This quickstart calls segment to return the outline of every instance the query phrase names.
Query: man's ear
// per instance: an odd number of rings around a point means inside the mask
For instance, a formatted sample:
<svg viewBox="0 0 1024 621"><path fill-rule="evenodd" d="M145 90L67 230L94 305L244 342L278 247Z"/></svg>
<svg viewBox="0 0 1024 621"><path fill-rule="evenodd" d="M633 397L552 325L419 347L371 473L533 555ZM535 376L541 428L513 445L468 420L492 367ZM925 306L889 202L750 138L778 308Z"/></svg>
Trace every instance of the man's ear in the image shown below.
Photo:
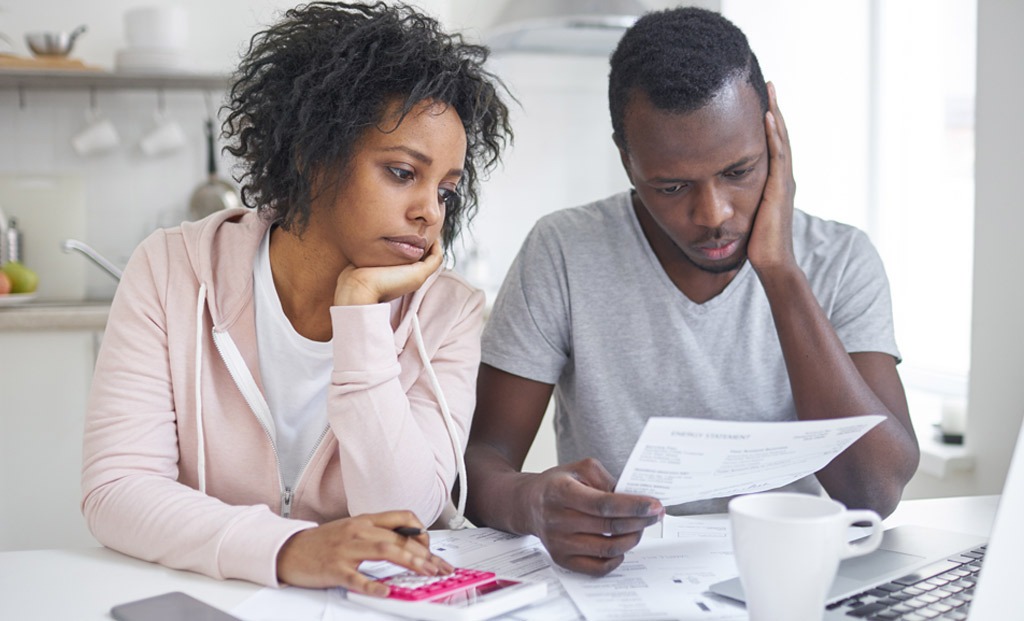
<svg viewBox="0 0 1024 621"><path fill-rule="evenodd" d="M618 149L620 157L620 162L631 185L635 188L635 184L632 176L628 151L624 141L617 133L613 132L612 138Z"/></svg>

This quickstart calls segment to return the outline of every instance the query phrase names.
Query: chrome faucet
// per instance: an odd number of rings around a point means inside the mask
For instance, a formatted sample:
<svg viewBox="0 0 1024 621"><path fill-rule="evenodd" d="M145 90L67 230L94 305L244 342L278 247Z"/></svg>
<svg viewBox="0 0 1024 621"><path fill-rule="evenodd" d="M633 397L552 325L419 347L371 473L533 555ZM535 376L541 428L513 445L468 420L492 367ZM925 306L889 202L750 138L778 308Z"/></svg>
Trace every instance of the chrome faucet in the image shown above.
<svg viewBox="0 0 1024 621"><path fill-rule="evenodd" d="M78 251L117 280L121 279L123 271L88 245L83 242L73 239L66 239L61 242L61 248L65 253L69 253L73 251Z"/></svg>

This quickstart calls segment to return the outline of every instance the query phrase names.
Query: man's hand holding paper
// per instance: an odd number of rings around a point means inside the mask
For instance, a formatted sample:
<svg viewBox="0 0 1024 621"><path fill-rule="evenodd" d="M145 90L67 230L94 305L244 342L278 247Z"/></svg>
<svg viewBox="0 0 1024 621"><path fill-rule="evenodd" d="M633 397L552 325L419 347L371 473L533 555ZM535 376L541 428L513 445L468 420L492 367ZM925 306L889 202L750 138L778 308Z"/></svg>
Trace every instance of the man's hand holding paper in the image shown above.
<svg viewBox="0 0 1024 621"><path fill-rule="evenodd" d="M665 505L757 492L777 488L817 472L874 426L886 419L882 416L859 416L846 418L785 422L755 422L721 421L687 418L654 417L649 419L628 460L615 488L616 492L651 496L657 498Z"/></svg>

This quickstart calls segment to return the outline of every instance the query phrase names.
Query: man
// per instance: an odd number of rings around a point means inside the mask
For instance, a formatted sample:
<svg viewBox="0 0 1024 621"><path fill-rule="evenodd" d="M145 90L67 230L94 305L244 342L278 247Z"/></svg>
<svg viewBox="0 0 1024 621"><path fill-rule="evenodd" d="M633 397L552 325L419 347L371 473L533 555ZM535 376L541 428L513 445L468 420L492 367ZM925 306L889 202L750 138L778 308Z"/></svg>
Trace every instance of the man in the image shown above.
<svg viewBox="0 0 1024 621"><path fill-rule="evenodd" d="M828 494L851 507L874 509L884 516L894 509L920 458L899 376L887 279L879 257L865 235L854 228L815 218L793 208L795 188L788 135L774 95L741 31L718 14L692 7L647 14L626 33L611 59L609 96L615 142L633 190L586 206L554 213L538 222L510 270L485 331L476 413L467 452L470 515L477 523L540 537L557 564L597 576L611 571L666 509L654 498L612 493L616 480L648 416L678 416L750 421L788 421L880 414L887 418L818 473L787 487L800 491ZM519 471L554 391L559 466L535 475ZM725 512L727 497L670 507L672 513Z"/></svg>

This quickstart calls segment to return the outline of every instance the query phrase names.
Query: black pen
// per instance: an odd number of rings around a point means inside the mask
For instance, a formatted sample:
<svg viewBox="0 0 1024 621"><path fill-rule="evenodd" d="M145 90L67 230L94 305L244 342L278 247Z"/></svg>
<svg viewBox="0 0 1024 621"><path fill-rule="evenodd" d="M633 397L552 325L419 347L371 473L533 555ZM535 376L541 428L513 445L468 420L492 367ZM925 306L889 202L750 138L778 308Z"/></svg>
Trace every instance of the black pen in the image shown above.
<svg viewBox="0 0 1024 621"><path fill-rule="evenodd" d="M418 536L424 534L424 530L420 528L407 526L398 526L400 527L392 528L393 532L402 536L411 537Z"/></svg>

